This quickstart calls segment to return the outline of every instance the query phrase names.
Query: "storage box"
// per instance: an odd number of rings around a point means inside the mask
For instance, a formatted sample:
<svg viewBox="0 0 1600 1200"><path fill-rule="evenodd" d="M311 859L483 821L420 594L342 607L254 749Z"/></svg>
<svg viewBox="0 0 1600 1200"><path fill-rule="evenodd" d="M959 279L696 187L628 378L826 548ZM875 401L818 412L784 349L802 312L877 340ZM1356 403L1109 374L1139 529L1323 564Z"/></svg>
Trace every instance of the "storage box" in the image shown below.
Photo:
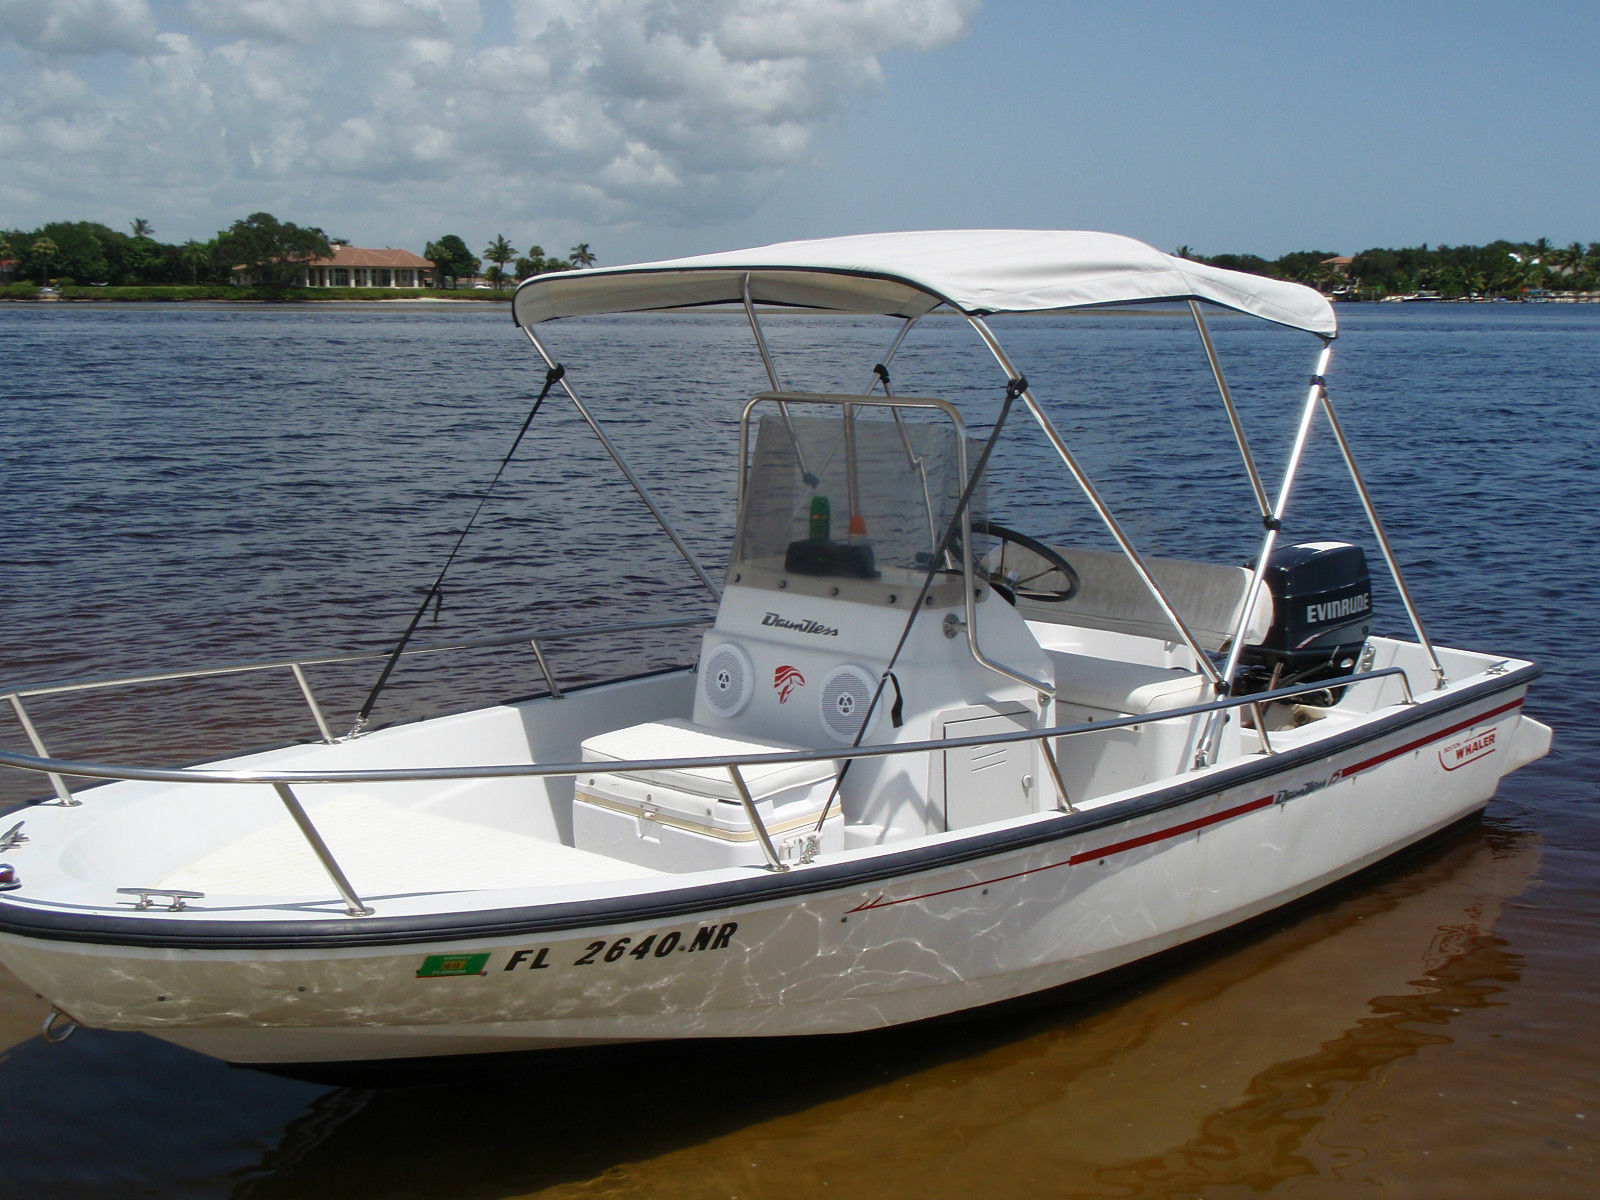
<svg viewBox="0 0 1600 1200"><path fill-rule="evenodd" d="M718 766L657 771L583 773L575 780L574 843L579 848L663 871L684 872L740 865L763 866L767 861L729 770ZM834 760L740 767L741 776L781 860L793 863L843 847L843 818L837 799L821 831L815 829L833 785L838 764ZM796 751L802 747L761 741L703 727L675 718L602 733L582 743L583 760L594 763L671 758L733 757Z"/></svg>

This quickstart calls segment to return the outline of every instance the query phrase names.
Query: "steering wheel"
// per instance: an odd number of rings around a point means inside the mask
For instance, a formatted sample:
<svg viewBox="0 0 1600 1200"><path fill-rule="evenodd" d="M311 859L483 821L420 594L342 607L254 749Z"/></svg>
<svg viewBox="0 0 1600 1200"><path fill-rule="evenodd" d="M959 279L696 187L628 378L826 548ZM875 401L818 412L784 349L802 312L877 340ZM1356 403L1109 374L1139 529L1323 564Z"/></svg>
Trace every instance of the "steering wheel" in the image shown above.
<svg viewBox="0 0 1600 1200"><path fill-rule="evenodd" d="M1059 552L1039 540L991 521L973 520L972 525L973 538L988 537L998 543L978 560L991 587L1013 605L1020 599L1033 602L1060 603L1072 598L1080 589L1080 579L1073 567Z"/></svg>

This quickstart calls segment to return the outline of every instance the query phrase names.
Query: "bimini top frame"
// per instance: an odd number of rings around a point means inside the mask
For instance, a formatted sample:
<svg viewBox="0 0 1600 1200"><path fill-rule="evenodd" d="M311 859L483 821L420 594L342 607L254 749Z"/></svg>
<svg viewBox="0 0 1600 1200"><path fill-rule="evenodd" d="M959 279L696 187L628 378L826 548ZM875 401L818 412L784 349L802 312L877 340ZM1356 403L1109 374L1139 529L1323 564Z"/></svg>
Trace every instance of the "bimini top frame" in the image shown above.
<svg viewBox="0 0 1600 1200"><path fill-rule="evenodd" d="M520 283L513 301L513 318L548 362L553 362L531 327L560 317L738 305L748 314L774 390L780 386L755 315L755 306L826 313L887 315L905 319L900 338L919 317L942 306L961 312L979 335L1171 624L1219 695L1229 693L1242 645L1298 471L1311 425L1318 410L1326 415L1409 616L1441 687L1445 678L1327 395L1324 381L1338 325L1331 304L1321 294L1302 285L1216 268L1163 253L1131 238L1089 231L970 230L890 233L795 242L652 263L540 275ZM985 318L996 313L1041 313L1153 302L1185 301L1191 310L1266 527L1251 588L1226 663L1218 669L1175 608L988 327ZM1203 320L1200 301L1314 334L1323 342L1276 502L1269 501ZM1216 754L1215 726L1197 758L1198 767ZM685 552L696 572L706 579L704 569ZM648 495L645 501L673 534Z"/></svg>

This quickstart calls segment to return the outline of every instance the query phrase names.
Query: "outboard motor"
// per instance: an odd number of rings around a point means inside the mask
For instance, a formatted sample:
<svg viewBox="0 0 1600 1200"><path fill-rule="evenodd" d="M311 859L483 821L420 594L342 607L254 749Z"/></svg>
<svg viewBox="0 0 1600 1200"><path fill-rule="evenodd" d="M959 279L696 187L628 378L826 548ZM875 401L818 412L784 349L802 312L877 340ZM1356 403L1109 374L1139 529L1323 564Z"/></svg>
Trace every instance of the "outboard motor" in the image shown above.
<svg viewBox="0 0 1600 1200"><path fill-rule="evenodd" d="M1346 543L1326 541L1279 547L1270 557L1264 580L1273 602L1273 622L1262 642L1244 647L1235 691L1238 695L1345 676L1353 673L1372 623L1371 581L1362 549ZM1332 704L1336 698L1332 693L1314 693L1299 698L1302 703Z"/></svg>

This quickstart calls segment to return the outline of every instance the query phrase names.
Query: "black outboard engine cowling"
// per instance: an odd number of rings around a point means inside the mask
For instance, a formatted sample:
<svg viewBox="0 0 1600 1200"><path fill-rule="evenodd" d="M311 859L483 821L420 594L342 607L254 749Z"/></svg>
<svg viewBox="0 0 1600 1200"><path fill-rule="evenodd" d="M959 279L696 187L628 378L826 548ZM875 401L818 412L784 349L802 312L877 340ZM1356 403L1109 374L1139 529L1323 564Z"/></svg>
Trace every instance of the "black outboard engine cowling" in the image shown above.
<svg viewBox="0 0 1600 1200"><path fill-rule="evenodd" d="M1262 642L1243 648L1235 691L1241 694L1346 676L1353 672L1371 627L1371 581L1362 549L1346 543L1324 541L1280 547L1271 554L1264 579L1273 603L1273 623ZM1303 702L1318 702L1309 695ZM1331 695L1321 701L1331 703Z"/></svg>

